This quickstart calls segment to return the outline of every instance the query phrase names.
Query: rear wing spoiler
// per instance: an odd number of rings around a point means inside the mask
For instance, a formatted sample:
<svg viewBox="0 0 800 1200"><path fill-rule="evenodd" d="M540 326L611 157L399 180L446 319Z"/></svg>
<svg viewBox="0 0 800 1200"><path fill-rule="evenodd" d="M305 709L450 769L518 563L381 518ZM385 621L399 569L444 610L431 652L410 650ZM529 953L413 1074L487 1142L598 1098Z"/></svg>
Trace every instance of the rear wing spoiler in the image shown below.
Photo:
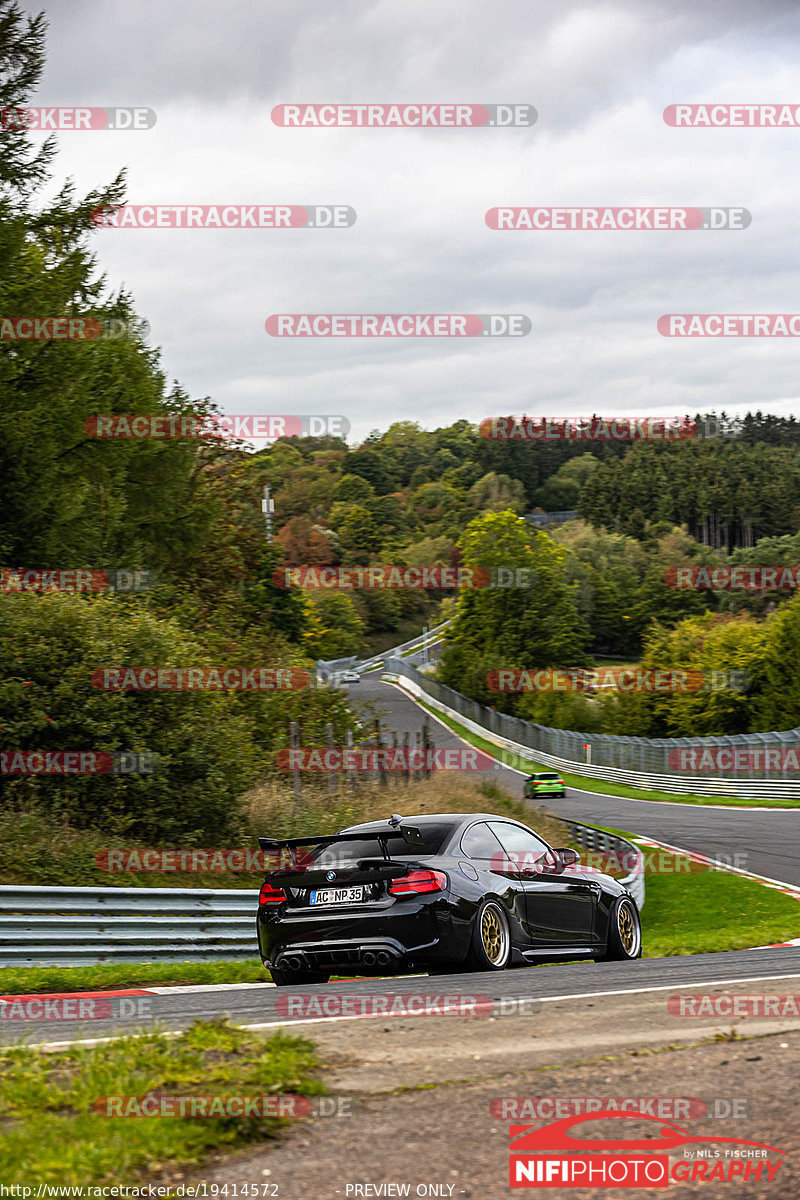
<svg viewBox="0 0 800 1200"><path fill-rule="evenodd" d="M355 841L362 840L366 837L376 837L385 858L390 858L388 847L389 839L400 840L410 846L419 846L424 844L424 838L420 828L412 825L402 825L387 830L371 831L363 830L288 839L275 839L267 837L259 837L259 846L262 851L275 851L285 849L293 849L305 846L320 846L340 841Z"/></svg>

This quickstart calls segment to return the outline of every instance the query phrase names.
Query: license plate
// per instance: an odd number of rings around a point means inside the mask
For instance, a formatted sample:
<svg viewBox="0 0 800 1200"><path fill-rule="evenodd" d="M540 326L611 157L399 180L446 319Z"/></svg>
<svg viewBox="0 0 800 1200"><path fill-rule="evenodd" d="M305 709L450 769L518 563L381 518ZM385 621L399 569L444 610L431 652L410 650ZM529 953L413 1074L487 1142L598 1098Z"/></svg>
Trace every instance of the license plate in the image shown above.
<svg viewBox="0 0 800 1200"><path fill-rule="evenodd" d="M351 903L363 900L364 896L364 887L349 887L347 888L335 888L310 891L310 905L326 905Z"/></svg>

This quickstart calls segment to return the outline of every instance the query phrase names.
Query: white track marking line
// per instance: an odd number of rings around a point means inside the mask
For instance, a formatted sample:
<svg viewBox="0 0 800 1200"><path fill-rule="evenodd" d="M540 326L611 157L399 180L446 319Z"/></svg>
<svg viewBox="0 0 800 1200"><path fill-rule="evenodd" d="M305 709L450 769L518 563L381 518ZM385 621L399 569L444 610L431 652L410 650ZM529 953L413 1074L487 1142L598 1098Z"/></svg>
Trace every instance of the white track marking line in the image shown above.
<svg viewBox="0 0 800 1200"><path fill-rule="evenodd" d="M640 988L612 989L600 991L542 996L521 996L499 997L500 1000L509 999L526 1002L537 1001L544 1003L568 1000L592 999L605 996L634 995L691 988L715 987L748 983L795 979L800 979L800 972L729 979L692 982L645 986ZM272 1028L368 1019L385 1019L391 1015L401 1015L406 1018L426 1017L426 1013L384 1014L363 1014L329 1017L296 1019L239 1025L241 1029L255 1032ZM152 1036L147 1031L98 1038L58 1042L26 1043L30 1048L50 1052L75 1046L89 1047L113 1042L128 1037L138 1038ZM180 1037L184 1030L161 1031L160 1036L169 1037Z"/></svg>

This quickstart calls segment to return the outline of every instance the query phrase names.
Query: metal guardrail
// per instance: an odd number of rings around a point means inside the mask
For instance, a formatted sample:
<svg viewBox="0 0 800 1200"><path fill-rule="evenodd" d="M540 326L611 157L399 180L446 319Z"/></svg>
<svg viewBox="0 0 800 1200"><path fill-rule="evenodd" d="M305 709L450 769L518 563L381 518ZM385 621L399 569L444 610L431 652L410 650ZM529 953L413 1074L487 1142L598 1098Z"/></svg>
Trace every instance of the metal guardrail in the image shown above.
<svg viewBox="0 0 800 1200"><path fill-rule="evenodd" d="M387 660L403 656L404 652L411 650L419 650L432 645L439 641L446 627L451 623L448 619L438 625L427 630L426 634L418 635L406 642L392 648L367 660L360 661L355 669L362 673L383 666Z"/></svg>
<svg viewBox="0 0 800 1200"><path fill-rule="evenodd" d="M0 885L0 967L78 967L114 962L142 963L241 960L259 957L255 926L258 892L251 889L216 890L208 889L86 888ZM575 840L591 849L638 851L631 843L575 822L566 822ZM644 878L636 872L622 881L630 889L640 909L644 902Z"/></svg>
<svg viewBox="0 0 800 1200"><path fill-rule="evenodd" d="M532 512L525 514L525 519L531 523L538 527L563 523L577 519L579 514L576 510L562 510L550 512Z"/></svg>
<svg viewBox="0 0 800 1200"><path fill-rule="evenodd" d="M788 767L784 768L785 778L776 778L774 773L764 778L765 771L739 772L728 777L689 776L668 769L668 755L675 750L729 749L758 747L776 749L800 746L800 730L698 738L651 739L587 733L546 727L504 714L470 699L421 672L402 658L386 662L385 671L388 676L407 680L406 689L413 695L424 693L431 706L455 718L468 729L500 747L545 766L591 778L679 794L693 794L747 799L778 798L800 802L800 781ZM585 746L589 747L590 759L587 763Z"/></svg>
<svg viewBox="0 0 800 1200"><path fill-rule="evenodd" d="M634 869L618 881L629 890L639 910L644 907L645 899L644 857L640 848L625 838L575 821L559 818L569 828L572 839L585 849L622 854L629 860L632 856L634 860Z"/></svg>
<svg viewBox="0 0 800 1200"><path fill-rule="evenodd" d="M440 636L450 623L448 619L409 640L365 660L360 660L355 655L332 660L316 660L317 680L325 682L336 676L340 672L346 670L355 670L362 674L381 667L387 659L402 656L405 651L421 649L434 644L440 640Z"/></svg>
<svg viewBox="0 0 800 1200"><path fill-rule="evenodd" d="M0 885L0 967L49 966L70 967L116 962L191 962L258 957L255 929L258 890L43 887Z"/></svg>

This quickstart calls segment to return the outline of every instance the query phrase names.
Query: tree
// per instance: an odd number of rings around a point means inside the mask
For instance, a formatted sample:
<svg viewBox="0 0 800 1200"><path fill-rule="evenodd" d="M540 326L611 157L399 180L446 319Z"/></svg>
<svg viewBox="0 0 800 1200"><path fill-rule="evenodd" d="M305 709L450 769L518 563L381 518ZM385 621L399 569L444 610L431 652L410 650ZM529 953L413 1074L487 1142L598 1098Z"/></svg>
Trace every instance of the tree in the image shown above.
<svg viewBox="0 0 800 1200"><path fill-rule="evenodd" d="M800 658L800 596L796 595L766 620L766 660L764 665L763 684L751 727L755 730L777 730L794 729L800 726L800 675L797 668Z"/></svg>
<svg viewBox="0 0 800 1200"><path fill-rule="evenodd" d="M352 502L359 503L375 497L375 488L363 476L354 474L345 474L339 480L334 489L332 497L334 502Z"/></svg>
<svg viewBox="0 0 800 1200"><path fill-rule="evenodd" d="M88 248L89 237L98 233L91 217L98 208L115 206L124 200L123 176L79 199L72 184L63 185L53 198L37 208L36 196L48 182L56 144L50 138L34 153L27 130L5 120L0 161L0 312L2 316L121 320L131 329L129 337L43 340L0 339L0 547L18 565L133 566L180 571L209 538L216 514L205 493L206 469L216 453L213 445L180 439L98 439L85 427L94 414L170 415L213 408L206 400L192 405L178 387L168 391L157 351L147 347L129 295L109 295ZM0 0L0 108L5 112L26 105L43 69L44 19L27 17L13 0Z"/></svg>
<svg viewBox="0 0 800 1200"><path fill-rule="evenodd" d="M371 554L377 552L383 542L383 535L378 524L370 511L362 505L354 504L335 504L331 510L329 519L338 536L351 564L367 562Z"/></svg>
<svg viewBox="0 0 800 1200"><path fill-rule="evenodd" d="M503 707L512 707L487 689L486 678L489 671L509 668L582 666L587 662L584 648L588 634L577 609L574 591L567 582L564 566L565 554L549 537L512 512L502 512L475 519L467 527L459 543L463 566L488 570L494 585L460 592L456 617L447 632L438 677L445 683L477 699ZM513 579L527 586L498 587L498 567L510 570Z"/></svg>
<svg viewBox="0 0 800 1200"><path fill-rule="evenodd" d="M372 449L361 449L348 453L344 461L344 472L361 476L371 484L377 494L384 495L394 490L396 486L396 478L385 456Z"/></svg>
<svg viewBox="0 0 800 1200"><path fill-rule="evenodd" d="M334 553L330 533L320 526L314 525L308 517L296 517L281 528L275 540L284 552L285 564L290 566L305 565L323 565L334 562Z"/></svg>
<svg viewBox="0 0 800 1200"><path fill-rule="evenodd" d="M524 487L520 482L505 474L490 472L477 481L470 489L467 497L470 511L475 513L500 512L511 510L518 514L522 513L526 507Z"/></svg>
<svg viewBox="0 0 800 1200"><path fill-rule="evenodd" d="M232 836L237 826L237 797L259 777L262 758L251 719L242 711L238 696L226 692L187 691L102 691L92 685L93 674L101 668L214 666L207 650L172 622L158 620L139 603L100 598L87 602L82 596L0 596L0 723L4 748L25 752L71 749L111 753L128 749L157 756L159 768L155 773L130 776L103 774L4 777L1 784L6 804L46 804L54 819L66 819L77 828L88 825L156 842L162 839Z"/></svg>
<svg viewBox="0 0 800 1200"><path fill-rule="evenodd" d="M364 648L365 625L356 608L352 597L342 592L334 591L317 592L311 591L305 595L309 613L309 631L305 638L304 648L313 658L328 660L360 654Z"/></svg>

